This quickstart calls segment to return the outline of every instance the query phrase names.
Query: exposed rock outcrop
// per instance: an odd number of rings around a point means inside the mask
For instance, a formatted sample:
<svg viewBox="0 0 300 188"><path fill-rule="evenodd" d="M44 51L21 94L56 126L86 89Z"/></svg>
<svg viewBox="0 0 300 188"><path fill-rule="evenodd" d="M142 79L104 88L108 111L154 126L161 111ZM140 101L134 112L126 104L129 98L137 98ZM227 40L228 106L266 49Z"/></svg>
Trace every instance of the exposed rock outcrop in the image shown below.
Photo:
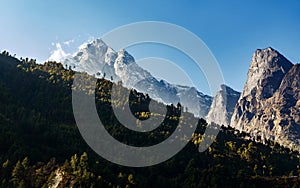
<svg viewBox="0 0 300 188"><path fill-rule="evenodd" d="M252 60L248 75L247 81L233 114L230 125L235 128L250 133L251 137L259 141L272 140L282 145L292 147L300 146L300 105L299 98L300 94L299 79L300 70L299 65L294 65L278 52L270 47L263 50L256 50L252 58Z"/></svg>
<svg viewBox="0 0 300 188"><path fill-rule="evenodd" d="M212 122L217 124L220 125L228 126L230 123L231 118L234 111L235 105L236 105L241 93L236 91L229 87L225 85L221 85L221 89L216 95L214 98L211 106L207 116L206 115L206 120L208 123L212 123Z"/></svg>

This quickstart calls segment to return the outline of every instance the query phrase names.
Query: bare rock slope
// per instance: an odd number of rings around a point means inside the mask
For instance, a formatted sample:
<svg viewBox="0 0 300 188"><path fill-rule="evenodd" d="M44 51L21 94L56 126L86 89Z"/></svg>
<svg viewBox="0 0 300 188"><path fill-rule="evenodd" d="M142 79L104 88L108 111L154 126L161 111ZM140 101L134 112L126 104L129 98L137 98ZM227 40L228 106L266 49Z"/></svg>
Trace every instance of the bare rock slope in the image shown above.
<svg viewBox="0 0 300 188"><path fill-rule="evenodd" d="M252 58L247 80L242 93L235 108L230 125L235 128L250 133L251 137L259 141L272 140L282 145L297 148L300 146L300 95L299 77L300 71L299 64L294 65L277 51L271 48L267 48L262 50L256 50Z"/></svg>
<svg viewBox="0 0 300 188"><path fill-rule="evenodd" d="M207 116L206 117L206 121L209 123L215 123L219 125L229 126L231 118L234 111L235 105L236 105L241 93L236 91L229 87L225 85L221 85L221 89L216 95L213 100L212 104Z"/></svg>

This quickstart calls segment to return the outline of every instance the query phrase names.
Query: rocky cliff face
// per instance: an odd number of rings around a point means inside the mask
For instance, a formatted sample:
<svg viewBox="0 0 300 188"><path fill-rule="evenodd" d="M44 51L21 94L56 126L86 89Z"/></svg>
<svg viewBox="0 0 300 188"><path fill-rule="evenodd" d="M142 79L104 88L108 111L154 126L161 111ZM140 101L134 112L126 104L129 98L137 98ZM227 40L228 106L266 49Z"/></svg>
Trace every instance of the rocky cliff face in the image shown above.
<svg viewBox="0 0 300 188"><path fill-rule="evenodd" d="M279 86L283 77L289 70L293 65L293 64L278 52L270 47L262 50L256 50L252 58L252 61L248 73L248 77L244 88L241 97L242 98L249 96L255 97L258 99L266 99L272 96Z"/></svg>
<svg viewBox="0 0 300 188"><path fill-rule="evenodd" d="M236 128L250 133L251 137L259 141L272 140L277 142L280 144L291 147L300 146L300 122L299 118L300 114L299 101L299 78L300 70L299 65L294 65L273 48L267 48L262 50L258 50L254 53L248 75L247 81L233 114L230 125Z"/></svg>
<svg viewBox="0 0 300 188"><path fill-rule="evenodd" d="M214 98L211 106L207 116L206 117L206 121L209 123L213 123L211 122L221 125L228 126L230 123L231 118L234 111L235 105L236 105L241 93L240 93L225 85L221 85L221 89L216 95Z"/></svg>

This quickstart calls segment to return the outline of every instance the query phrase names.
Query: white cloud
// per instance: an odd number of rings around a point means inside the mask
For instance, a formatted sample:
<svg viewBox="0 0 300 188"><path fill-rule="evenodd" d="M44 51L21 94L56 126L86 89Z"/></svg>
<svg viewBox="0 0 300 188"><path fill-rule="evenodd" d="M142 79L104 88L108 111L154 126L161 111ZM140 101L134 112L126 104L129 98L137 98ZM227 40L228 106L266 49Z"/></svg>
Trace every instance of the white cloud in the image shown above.
<svg viewBox="0 0 300 188"><path fill-rule="evenodd" d="M77 45L80 44L82 40L77 39L83 36L81 35L77 35L79 36L72 39L66 41L60 42L54 43L56 42L52 42L51 45L56 47L56 49L52 51L50 57L46 60L51 61L61 62L68 58L72 57L72 53L71 55L72 52L74 57L78 51L79 50L85 48L87 45L88 44L95 40L95 37L89 34L85 34L89 37L88 38L84 43L79 46Z"/></svg>
<svg viewBox="0 0 300 188"><path fill-rule="evenodd" d="M89 44L95 40L95 37L91 35L89 35L89 37L87 41L80 45L79 44L78 50L80 50L86 48L88 44Z"/></svg>
<svg viewBox="0 0 300 188"><path fill-rule="evenodd" d="M48 59L48 61L53 61L60 62L64 60L69 56L70 56L70 54L65 52L62 48L60 43L56 43L56 50L53 51Z"/></svg>
<svg viewBox="0 0 300 188"><path fill-rule="evenodd" d="M76 41L73 39L72 39L64 42L63 43L63 44L68 46Z"/></svg>

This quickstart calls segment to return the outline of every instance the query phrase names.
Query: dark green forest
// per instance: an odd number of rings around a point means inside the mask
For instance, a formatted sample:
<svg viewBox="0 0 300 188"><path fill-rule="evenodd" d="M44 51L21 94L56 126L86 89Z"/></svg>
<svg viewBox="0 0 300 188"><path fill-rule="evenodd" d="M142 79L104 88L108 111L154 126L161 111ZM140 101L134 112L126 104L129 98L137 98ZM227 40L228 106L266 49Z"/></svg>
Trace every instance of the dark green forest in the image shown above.
<svg viewBox="0 0 300 188"><path fill-rule="evenodd" d="M46 62L42 65L37 64L35 60L26 58L17 59L5 51L0 54L0 187L7 187L144 187L183 187L187 188L202 187L300 187L300 178L299 153L269 141L266 145L245 139L248 134L229 128L223 127L212 145L203 153L198 153L198 147L204 137L203 133L207 125L203 119L199 119L196 131L192 136L192 140L187 144L183 150L169 160L155 166L139 168L126 167L114 164L100 157L88 146L81 136L75 122L72 107L72 85L75 73L71 68L55 62ZM122 108L125 102L129 102L130 108L136 117L142 120L152 115L148 108L150 97L146 94L140 93L132 89L127 100L112 101L110 97L112 82L103 79L97 79L96 87L83 87L78 89L86 92L86 94L95 93L95 99L99 117L110 134L123 143L136 146L145 146L158 143L167 138L175 129L181 116L194 118L190 113L183 112L180 104L176 104L167 106L167 113L161 126L153 131L144 133L131 131L120 124L115 116L111 107L112 102L117 103L118 108ZM82 73L88 79L92 79L92 76ZM182 126L191 126L188 122L184 122ZM164 104L157 104L164 108ZM118 83L121 88L122 83Z"/></svg>

